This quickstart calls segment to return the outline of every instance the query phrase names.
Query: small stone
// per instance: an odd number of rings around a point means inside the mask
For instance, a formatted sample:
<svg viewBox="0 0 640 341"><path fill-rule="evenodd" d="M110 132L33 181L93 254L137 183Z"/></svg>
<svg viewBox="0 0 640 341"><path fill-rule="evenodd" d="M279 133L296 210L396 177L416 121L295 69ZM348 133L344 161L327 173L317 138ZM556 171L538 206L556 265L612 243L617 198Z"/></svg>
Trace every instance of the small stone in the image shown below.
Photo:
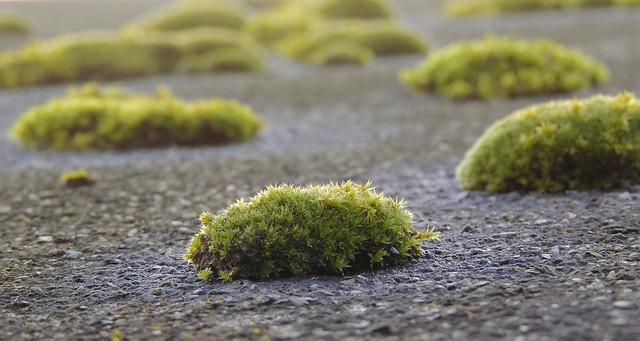
<svg viewBox="0 0 640 341"><path fill-rule="evenodd" d="M17 308L23 308L29 306L29 302L25 300L15 300L12 305Z"/></svg>
<svg viewBox="0 0 640 341"><path fill-rule="evenodd" d="M73 250L68 250L67 252L66 250L65 257L68 258L72 259L76 259L80 256L81 252Z"/></svg>
<svg viewBox="0 0 640 341"><path fill-rule="evenodd" d="M626 192L623 192L618 195L619 199L623 200L627 200L631 199L631 195L630 193L625 191Z"/></svg>
<svg viewBox="0 0 640 341"><path fill-rule="evenodd" d="M629 301L625 301L624 300L620 301L616 301L613 303L613 307L617 309L628 310L634 309L637 307L636 306L633 302Z"/></svg>
<svg viewBox="0 0 640 341"><path fill-rule="evenodd" d="M462 232L465 233L474 233L476 232L471 226L467 225L463 228Z"/></svg>
<svg viewBox="0 0 640 341"><path fill-rule="evenodd" d="M537 225L545 224L549 222L547 219L538 219L533 223Z"/></svg>
<svg viewBox="0 0 640 341"><path fill-rule="evenodd" d="M55 239L51 236L39 236L37 240L40 243L52 242Z"/></svg>

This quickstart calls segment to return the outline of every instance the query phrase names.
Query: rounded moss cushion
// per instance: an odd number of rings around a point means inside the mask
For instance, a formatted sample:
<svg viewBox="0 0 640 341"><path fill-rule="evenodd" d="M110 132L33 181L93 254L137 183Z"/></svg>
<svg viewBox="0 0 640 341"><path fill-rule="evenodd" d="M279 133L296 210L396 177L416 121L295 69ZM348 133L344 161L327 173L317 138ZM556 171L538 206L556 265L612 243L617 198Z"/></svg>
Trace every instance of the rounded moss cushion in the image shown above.
<svg viewBox="0 0 640 341"><path fill-rule="evenodd" d="M607 189L620 186L627 182L640 180L640 102L630 93L623 93L615 97L597 96L589 99L547 103L518 111L491 126L469 151L456 171L461 187L468 190L488 190L493 192L528 191L555 192L569 190Z"/></svg>
<svg viewBox="0 0 640 341"><path fill-rule="evenodd" d="M510 39L501 37L488 37L484 39L457 43L435 52L428 56L425 62L414 69L401 72L401 79L408 87L417 92L432 92L456 99L480 98L484 99L514 97L518 96L560 93L577 90L604 83L609 78L609 72L605 66L577 51L572 50L552 41L543 40L531 41Z"/></svg>
<svg viewBox="0 0 640 341"><path fill-rule="evenodd" d="M155 96L134 95L118 89L101 90L95 85L89 85L78 91L74 91L67 97L54 99L43 105L31 109L18 120L11 129L11 136L26 148L51 149L62 151L92 149L124 149L173 145L193 145L212 144L247 140L255 136L263 124L250 108L233 101L217 99L190 103L186 103L176 98L167 90L159 90Z"/></svg>
<svg viewBox="0 0 640 341"><path fill-rule="evenodd" d="M402 263L419 256L423 253L421 246L423 240L439 238L439 233L432 231L421 233L412 228L412 214L405 209L403 203L375 191L370 184L362 185L350 182L339 184L299 187L288 185L270 187L247 201L240 200L216 216L205 213L201 215L202 231L194 237L184 258L195 267L202 279L220 278L227 281L240 278L263 279L294 275L329 274L342 274L347 271L359 271Z"/></svg>

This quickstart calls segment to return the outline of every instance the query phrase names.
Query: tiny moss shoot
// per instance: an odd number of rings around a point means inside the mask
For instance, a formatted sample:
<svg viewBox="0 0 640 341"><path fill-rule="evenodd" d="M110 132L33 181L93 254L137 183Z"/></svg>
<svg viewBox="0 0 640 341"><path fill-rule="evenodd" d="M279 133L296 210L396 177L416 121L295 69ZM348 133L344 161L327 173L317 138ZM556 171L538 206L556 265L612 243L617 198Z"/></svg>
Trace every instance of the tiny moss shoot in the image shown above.
<svg viewBox="0 0 640 341"><path fill-rule="evenodd" d="M175 97L166 89L160 89L154 96L136 95L116 88L108 89L100 89L96 84L90 84L79 90L72 90L67 97L54 99L43 105L29 110L11 127L11 136L25 148L50 149L61 151L93 149L124 149L167 146L165 145L196 145L215 144L243 141L254 138L263 125L262 120L256 116L250 108L235 101L216 99L186 103Z"/></svg>
<svg viewBox="0 0 640 341"><path fill-rule="evenodd" d="M216 278L225 281L247 278L261 280L286 276L297 276L319 274L341 275L347 272L356 272L404 263L423 254L422 242L426 240L439 240L440 234L432 230L420 232L412 228L412 214L405 209L404 203L375 191L371 184L357 184L350 181L338 184L299 187L291 185L271 186L247 201L241 199L218 215L203 213L200 218L202 229L192 240L183 259L193 265L201 279L208 280Z"/></svg>
<svg viewBox="0 0 640 341"><path fill-rule="evenodd" d="M572 50L557 43L546 40L529 41L490 36L484 39L457 43L432 53L425 61L414 69L401 72L400 80L417 93L428 92L440 94L453 99L485 99L561 93L578 90L602 84L609 79L609 71L604 65L586 56L578 51Z"/></svg>
<svg viewBox="0 0 640 341"><path fill-rule="evenodd" d="M88 172L84 168L79 170L65 172L61 175L60 180L63 185L70 188L75 188L79 187L90 186L94 184L95 180L91 178Z"/></svg>
<svg viewBox="0 0 640 341"><path fill-rule="evenodd" d="M570 190L610 189L640 180L640 103L631 93L622 93L615 97L597 96L588 99L553 102L527 108L516 112L491 126L468 152L456 171L462 189L473 190L487 190L493 192L526 191L555 192Z"/></svg>
<svg viewBox="0 0 640 341"><path fill-rule="evenodd" d="M540 10L562 10L583 8L612 6L627 7L640 6L640 0L454 0L449 2L445 9L447 15L456 17L463 16L486 15L493 15L510 12L522 12Z"/></svg>

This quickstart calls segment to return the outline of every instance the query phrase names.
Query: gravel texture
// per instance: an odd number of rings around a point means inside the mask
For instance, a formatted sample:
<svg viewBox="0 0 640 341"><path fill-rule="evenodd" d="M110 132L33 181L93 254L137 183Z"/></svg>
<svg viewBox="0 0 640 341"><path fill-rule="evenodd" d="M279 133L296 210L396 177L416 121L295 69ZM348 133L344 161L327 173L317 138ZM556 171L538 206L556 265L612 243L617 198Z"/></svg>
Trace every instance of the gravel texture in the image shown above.
<svg viewBox="0 0 640 341"><path fill-rule="evenodd" d="M85 153L63 154L23 151L3 136L0 145L0 339L106 339L119 330L125 339L383 339L638 340L640 329L640 186L609 192L569 192L557 195L472 193L460 190L452 173L464 152L490 123L523 106L564 96L485 102L454 102L432 96L411 96L397 81L397 71L421 60L419 56L386 59L366 67L309 68L273 57L271 74L206 77L166 76L121 82L122 86L148 92L161 83L173 87L177 95L190 99L218 96L235 98L252 105L270 125L259 138L249 143L208 148L176 148L113 153ZM427 256L404 267L340 277L293 278L263 282L203 283L180 258L191 236L199 229L196 219L201 210L220 210L239 197L246 197L270 183L321 183L348 179L373 181L386 193L407 199L419 228L434 224L445 236L440 244L425 244ZM394 3L402 20L437 46L494 32L523 37L548 37L586 51L610 65L614 77L608 85L568 97L601 92L611 94L626 89L640 93L640 79L634 74L640 55L640 10L599 10L507 16L490 19L446 20L438 16L438 1L398 0ZM10 3L36 18L48 14L38 6L55 6L59 20L41 20L36 30L41 37L63 29L57 23L69 19L72 29L83 29L93 21L114 28L145 9L143 5L133 6L108 22L102 15L105 2L91 0L75 9L76 1ZM0 92L0 130L6 131L22 111L66 90L66 85ZM61 170L86 166L98 183L91 187L68 189L57 182Z"/></svg>

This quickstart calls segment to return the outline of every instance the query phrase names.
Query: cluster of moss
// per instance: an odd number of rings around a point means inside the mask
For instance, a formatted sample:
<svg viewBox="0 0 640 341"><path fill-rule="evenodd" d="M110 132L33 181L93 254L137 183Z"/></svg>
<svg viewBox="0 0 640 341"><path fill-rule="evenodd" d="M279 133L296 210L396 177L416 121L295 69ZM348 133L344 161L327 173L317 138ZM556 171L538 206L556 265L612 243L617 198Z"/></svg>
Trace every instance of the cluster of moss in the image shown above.
<svg viewBox="0 0 640 341"><path fill-rule="evenodd" d="M203 1L184 1L169 6L152 13L132 24L128 29L140 29L148 31L178 31L204 27L221 28L232 30L244 30L245 26L245 15L239 8L215 2Z"/></svg>
<svg viewBox="0 0 640 341"><path fill-rule="evenodd" d="M364 63L376 56L383 56L420 53L425 52L427 48L425 44L418 36L398 28L392 23L384 21L344 21L321 25L310 31L290 37L280 46L280 50L286 55L304 63L327 64L340 62L347 63Z"/></svg>
<svg viewBox="0 0 640 341"><path fill-rule="evenodd" d="M640 102L631 94L623 93L615 97L596 96L589 99L547 103L518 111L490 127L467 154L457 171L462 188L470 190L487 190L495 192L526 191L556 192L566 190L606 189L622 185L626 181L640 181Z"/></svg>
<svg viewBox="0 0 640 341"><path fill-rule="evenodd" d="M247 140L254 137L264 124L249 108L234 101L217 99L190 103L186 103L176 98L166 89L159 89L154 96L144 96L132 94L115 88L103 90L94 84L90 84L79 90L71 91L67 97L54 99L43 105L29 110L11 127L11 136L26 148L51 149L63 151L93 149L124 149L173 145L192 145L213 144Z"/></svg>
<svg viewBox="0 0 640 341"><path fill-rule="evenodd" d="M383 0L354 0L350 1L332 0L305 0L296 2L291 1L258 15L249 23L248 31L260 42L287 56L302 62L316 64L359 63L365 63L377 56L397 54L410 54L424 52L427 47L420 37L399 27L389 20L393 15L387 2Z"/></svg>
<svg viewBox="0 0 640 341"><path fill-rule="evenodd" d="M370 184L360 184L347 182L340 184L299 187L288 185L270 187L247 201L240 200L221 213L215 216L205 213L201 214L202 231L193 238L184 258L195 267L202 279L207 280L216 277L226 281L245 278L252 279L264 279L294 275L328 274L339 275L347 271L359 271L402 263L419 256L423 253L421 245L424 240L439 239L439 233L433 231L419 232L412 228L412 215L404 207L403 203L375 191Z"/></svg>
<svg viewBox="0 0 640 341"><path fill-rule="evenodd" d="M90 177L88 172L84 169L78 170L65 172L61 175L60 180L66 187L74 188L88 186L92 185L95 183L94 179Z"/></svg>
<svg viewBox="0 0 640 341"><path fill-rule="evenodd" d="M537 10L557 10L581 8L592 7L615 6L627 7L640 6L640 0L457 0L452 2L446 7L445 11L448 15L453 16L492 15L507 12L519 12Z"/></svg>
<svg viewBox="0 0 640 341"><path fill-rule="evenodd" d="M488 37L481 40L457 43L429 55L426 61L412 70L407 70L401 73L401 80L412 89L418 92L434 92L454 99L477 98L500 98L539 94L560 93L581 89L604 83L610 77L606 67L579 52L567 48L557 43L545 40L529 41L495 37Z"/></svg>
<svg viewBox="0 0 640 341"><path fill-rule="evenodd" d="M70 81L103 80L118 79L173 72L184 68L182 63L191 64L195 58L216 52L220 49L233 48L233 55L239 59L250 60L252 63L234 64L232 70L257 71L264 69L260 56L260 50L251 37L245 33L213 28L202 28L192 30L169 33L139 33L119 34L99 33L64 36L49 42L33 43L19 50L0 54L0 87L18 87ZM208 68L216 71L224 68L229 63L224 58L218 57L209 64L221 63Z"/></svg>
<svg viewBox="0 0 640 341"><path fill-rule="evenodd" d="M12 13L4 12L0 12L0 34L25 34L29 32L29 26L27 22L20 16L16 14Z"/></svg>

